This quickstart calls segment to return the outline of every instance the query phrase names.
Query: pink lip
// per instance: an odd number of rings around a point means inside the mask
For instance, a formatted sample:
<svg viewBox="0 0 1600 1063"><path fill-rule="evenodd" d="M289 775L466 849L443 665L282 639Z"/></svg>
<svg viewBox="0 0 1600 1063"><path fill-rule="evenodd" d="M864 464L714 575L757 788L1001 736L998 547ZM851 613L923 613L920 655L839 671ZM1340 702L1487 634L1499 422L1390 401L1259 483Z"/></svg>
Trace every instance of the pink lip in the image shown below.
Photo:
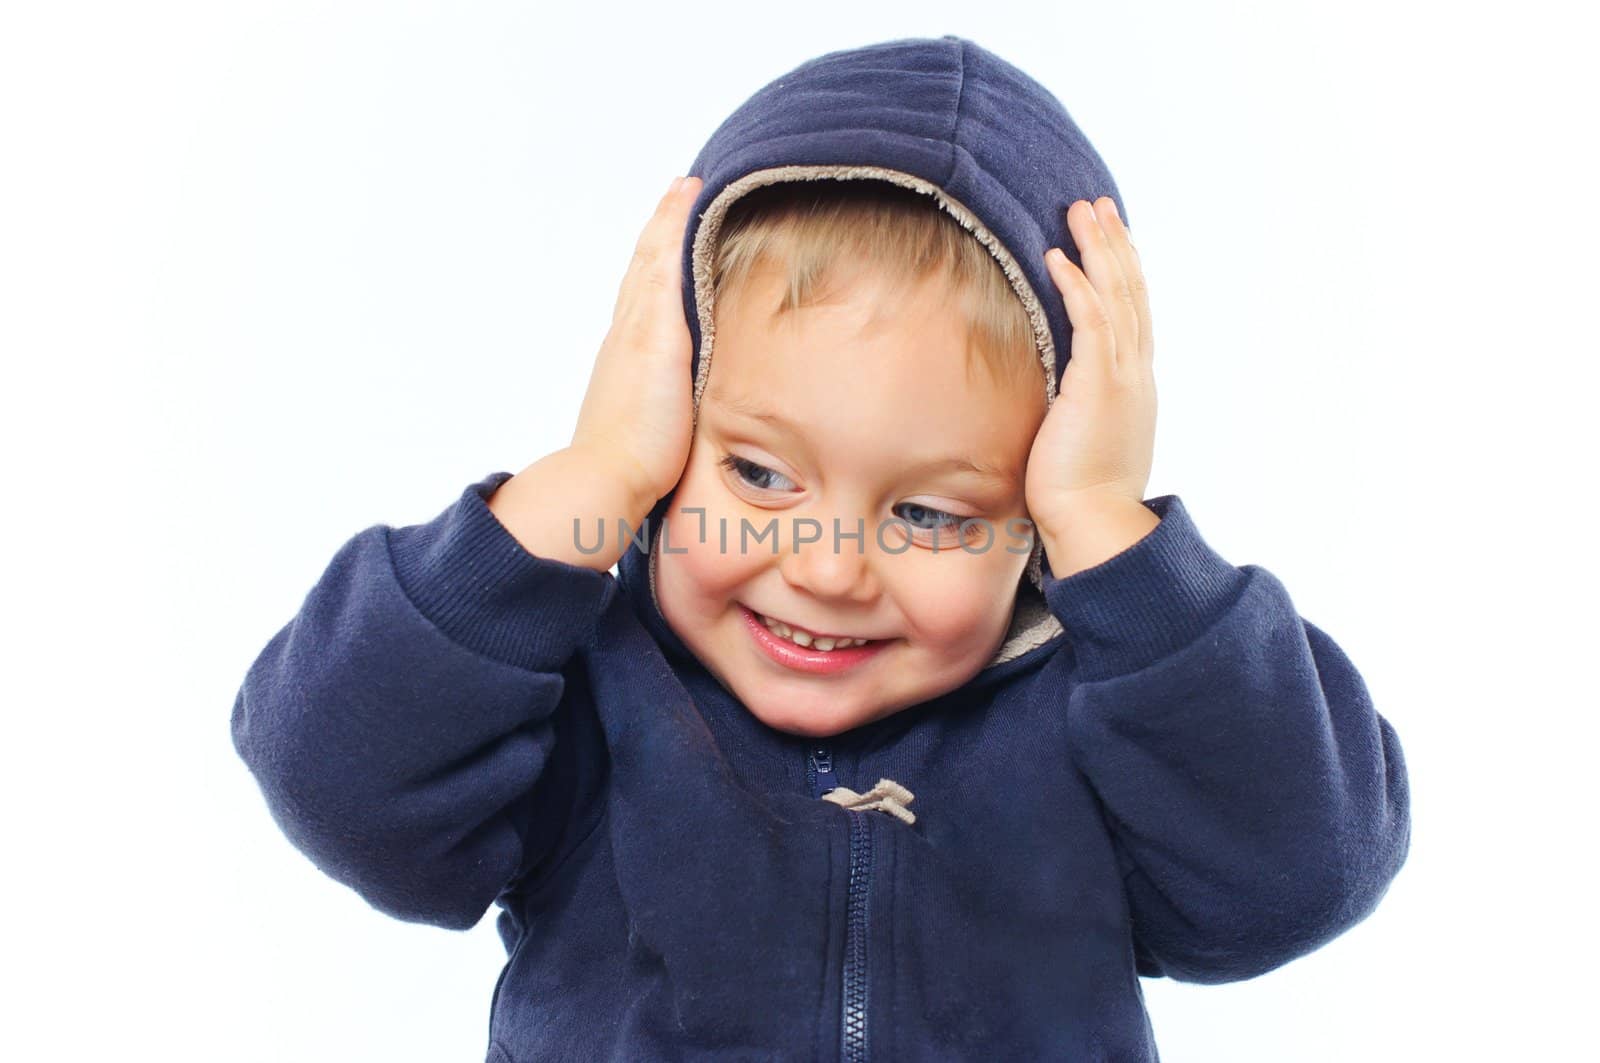
<svg viewBox="0 0 1600 1063"><path fill-rule="evenodd" d="M754 612L740 604L745 622L758 646L775 662L795 670L815 674L834 674L856 666L874 656L889 644L889 640L876 640L864 645L826 651L803 647L780 637L766 627Z"/></svg>

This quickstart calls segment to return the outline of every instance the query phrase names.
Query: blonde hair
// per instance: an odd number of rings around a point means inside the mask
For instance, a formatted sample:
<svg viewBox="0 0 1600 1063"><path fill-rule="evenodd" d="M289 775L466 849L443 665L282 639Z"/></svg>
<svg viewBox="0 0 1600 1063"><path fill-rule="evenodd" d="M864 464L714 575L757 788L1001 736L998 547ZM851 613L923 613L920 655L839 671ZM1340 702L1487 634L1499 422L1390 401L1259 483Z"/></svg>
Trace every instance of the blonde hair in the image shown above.
<svg viewBox="0 0 1600 1063"><path fill-rule="evenodd" d="M827 300L828 282L856 267L877 275L891 294L925 281L946 284L967 327L968 374L979 360L997 384L1037 385L1042 371L1030 317L994 256L968 231L925 193L875 179L785 181L756 188L739 198L728 210L712 261L713 310L764 265L787 273L786 291L773 317Z"/></svg>

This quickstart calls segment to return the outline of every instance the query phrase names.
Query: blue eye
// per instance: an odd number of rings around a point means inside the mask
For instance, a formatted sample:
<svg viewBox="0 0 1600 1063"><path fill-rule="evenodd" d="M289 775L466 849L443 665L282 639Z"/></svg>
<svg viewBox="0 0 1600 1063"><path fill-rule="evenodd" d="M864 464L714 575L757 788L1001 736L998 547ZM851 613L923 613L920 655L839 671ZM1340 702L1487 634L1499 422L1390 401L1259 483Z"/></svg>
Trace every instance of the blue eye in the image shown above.
<svg viewBox="0 0 1600 1063"><path fill-rule="evenodd" d="M902 508L926 515L932 515L935 523L929 524L923 524L915 517L905 517L908 523L920 530L937 530L943 528L958 528L964 518L950 513L912 503L905 503Z"/></svg>
<svg viewBox="0 0 1600 1063"><path fill-rule="evenodd" d="M763 477L774 478L792 487L794 486L788 479L775 471L733 454L729 454L719 459L719 465L733 472L743 482L752 487L767 490L787 490L768 482L759 482Z"/></svg>
<svg viewBox="0 0 1600 1063"><path fill-rule="evenodd" d="M933 533L933 539L940 544L957 543L965 531L960 527L967 518L931 507L913 503L902 503L894 510L913 531ZM781 473L729 452L718 459L718 465L732 473L743 484L751 489L767 491L785 491L794 489L796 485Z"/></svg>

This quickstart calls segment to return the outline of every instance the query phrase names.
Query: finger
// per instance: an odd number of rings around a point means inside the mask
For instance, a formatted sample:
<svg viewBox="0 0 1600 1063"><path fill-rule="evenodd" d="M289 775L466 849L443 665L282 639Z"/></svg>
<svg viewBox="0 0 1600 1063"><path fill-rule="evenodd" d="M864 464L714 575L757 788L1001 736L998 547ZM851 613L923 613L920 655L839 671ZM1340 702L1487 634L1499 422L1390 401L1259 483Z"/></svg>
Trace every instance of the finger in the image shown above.
<svg viewBox="0 0 1600 1063"><path fill-rule="evenodd" d="M688 211L695 200L702 185L699 177L678 178L662 196L636 243L633 265L654 266L664 258L675 262L680 251Z"/></svg>
<svg viewBox="0 0 1600 1063"><path fill-rule="evenodd" d="M656 208L640 234L625 272L613 314L614 319L630 315L647 315L651 312L631 298L631 293L642 291L650 293L651 304L665 293L677 294L681 288L681 251L688 213L704 183L697 177L679 178L658 201Z"/></svg>
<svg viewBox="0 0 1600 1063"><path fill-rule="evenodd" d="M1124 274L1131 293L1138 323L1138 354L1147 366L1153 361L1153 332L1147 283L1140 264L1137 250L1131 239L1131 234L1120 216L1115 201L1109 200L1098 206L1096 213L1113 252L1122 264Z"/></svg>
<svg viewBox="0 0 1600 1063"><path fill-rule="evenodd" d="M694 202L703 182L699 177L687 176L676 178L658 203L657 216L677 217Z"/></svg>
<svg viewBox="0 0 1600 1063"><path fill-rule="evenodd" d="M1140 324L1135 297L1121 258L1117 254L1105 224L1103 213L1107 205L1115 207L1109 196L1103 196L1089 201L1085 213L1090 224L1086 226L1089 249L1085 256L1087 274L1101 295L1114 326L1116 343L1116 364L1119 368L1136 357L1140 342L1139 330Z"/></svg>
<svg viewBox="0 0 1600 1063"><path fill-rule="evenodd" d="M1120 365L1122 359L1134 357L1138 349L1138 318L1134 305L1134 300L1120 261L1114 253L1094 207L1093 201L1080 201L1069 208L1069 222L1073 222L1072 215L1075 209L1077 215L1072 232L1081 252L1086 275L1095 287L1113 323L1115 345L1114 366Z"/></svg>
<svg viewBox="0 0 1600 1063"><path fill-rule="evenodd" d="M1060 291L1073 329L1069 366L1080 363L1085 370L1109 374L1115 369L1115 337L1113 323L1094 286L1080 268L1070 260L1060 248L1050 248L1045 257L1048 268Z"/></svg>

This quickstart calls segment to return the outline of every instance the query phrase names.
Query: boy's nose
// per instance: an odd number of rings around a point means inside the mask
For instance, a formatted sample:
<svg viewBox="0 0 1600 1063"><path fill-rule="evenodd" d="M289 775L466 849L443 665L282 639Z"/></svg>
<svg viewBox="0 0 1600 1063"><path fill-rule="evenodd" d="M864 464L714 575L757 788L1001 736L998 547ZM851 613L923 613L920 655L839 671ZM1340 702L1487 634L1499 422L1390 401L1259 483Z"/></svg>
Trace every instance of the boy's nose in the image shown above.
<svg viewBox="0 0 1600 1063"><path fill-rule="evenodd" d="M864 604L877 597L879 589L873 568L869 545L844 536L836 540L831 531L825 529L815 541L809 541L815 530L802 526L802 532L789 541L780 544L780 569L787 583L819 598ZM843 530L848 533L851 529L846 525Z"/></svg>

